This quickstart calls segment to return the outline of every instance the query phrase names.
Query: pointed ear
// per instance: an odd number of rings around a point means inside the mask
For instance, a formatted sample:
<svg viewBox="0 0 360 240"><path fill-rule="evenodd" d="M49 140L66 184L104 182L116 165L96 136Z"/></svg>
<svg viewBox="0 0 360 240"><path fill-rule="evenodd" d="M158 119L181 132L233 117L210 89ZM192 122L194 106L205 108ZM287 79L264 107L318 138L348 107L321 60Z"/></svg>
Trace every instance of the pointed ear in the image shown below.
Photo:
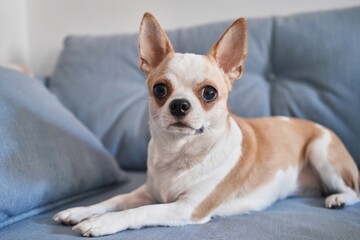
<svg viewBox="0 0 360 240"><path fill-rule="evenodd" d="M145 13L141 22L138 43L139 52L140 56L140 61L139 65L141 69L146 75L160 64L165 57L170 53L173 52L173 48L168 38L158 22L153 15L149 13Z"/></svg>
<svg viewBox="0 0 360 240"><path fill-rule="evenodd" d="M233 23L224 33L217 42L211 49L208 54L213 57L216 61L219 67L228 75L231 82L239 78L242 74L243 70L243 66L247 53L247 30L246 21L244 18L240 18Z"/></svg>

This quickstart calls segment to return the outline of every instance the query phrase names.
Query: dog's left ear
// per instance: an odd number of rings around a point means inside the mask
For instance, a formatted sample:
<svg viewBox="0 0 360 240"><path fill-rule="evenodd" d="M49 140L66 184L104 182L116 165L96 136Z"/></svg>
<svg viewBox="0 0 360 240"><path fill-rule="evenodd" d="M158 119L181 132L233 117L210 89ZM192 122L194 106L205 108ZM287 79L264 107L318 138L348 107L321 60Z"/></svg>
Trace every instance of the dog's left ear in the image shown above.
<svg viewBox="0 0 360 240"><path fill-rule="evenodd" d="M235 81L237 79L242 75L244 62L247 54L247 27L245 18L240 18L233 23L224 33L217 42L211 49L208 54L214 58L220 68L228 75L231 82Z"/></svg>

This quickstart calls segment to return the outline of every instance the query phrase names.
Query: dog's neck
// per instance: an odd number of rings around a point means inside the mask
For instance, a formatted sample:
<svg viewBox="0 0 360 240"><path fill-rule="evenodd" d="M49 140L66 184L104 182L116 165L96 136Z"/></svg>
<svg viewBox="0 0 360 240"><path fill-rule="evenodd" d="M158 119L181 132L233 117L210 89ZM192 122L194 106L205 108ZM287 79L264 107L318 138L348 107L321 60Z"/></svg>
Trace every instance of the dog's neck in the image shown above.
<svg viewBox="0 0 360 240"><path fill-rule="evenodd" d="M231 116L228 116L226 121L220 126L216 128L204 129L204 132L200 134L188 135L184 135L179 133L175 134L161 129L155 128L154 122L150 119L151 144L155 151L161 153L163 159L158 162L161 165L167 166L176 163L177 167L182 167L189 168L206 159L215 154L222 154L224 155L222 159L226 159L225 155L232 153L233 149L241 146L242 136L241 130L235 121Z"/></svg>

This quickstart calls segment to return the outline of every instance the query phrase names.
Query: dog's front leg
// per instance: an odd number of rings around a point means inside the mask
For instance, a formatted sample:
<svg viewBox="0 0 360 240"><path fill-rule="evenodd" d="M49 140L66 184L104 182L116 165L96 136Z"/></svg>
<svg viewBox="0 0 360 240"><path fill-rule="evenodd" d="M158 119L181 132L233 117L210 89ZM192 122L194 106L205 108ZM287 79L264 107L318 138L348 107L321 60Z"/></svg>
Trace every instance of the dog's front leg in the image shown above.
<svg viewBox="0 0 360 240"><path fill-rule="evenodd" d="M193 209L190 204L180 200L179 201L171 203L144 206L119 212L113 212L91 218L80 223L73 227L73 230L79 231L84 236L90 236L94 237L112 234L118 232L128 229L136 229L148 226L177 226L195 223L200 223L207 222L210 218L195 222L191 218L191 216Z"/></svg>
<svg viewBox="0 0 360 240"><path fill-rule="evenodd" d="M124 210L141 206L156 203L155 199L149 192L145 184L133 191L127 194L121 194L100 203L85 207L77 207L68 209L60 212L56 214L53 218L53 220L66 224L70 225L74 225L80 222L84 219L92 216L114 211Z"/></svg>

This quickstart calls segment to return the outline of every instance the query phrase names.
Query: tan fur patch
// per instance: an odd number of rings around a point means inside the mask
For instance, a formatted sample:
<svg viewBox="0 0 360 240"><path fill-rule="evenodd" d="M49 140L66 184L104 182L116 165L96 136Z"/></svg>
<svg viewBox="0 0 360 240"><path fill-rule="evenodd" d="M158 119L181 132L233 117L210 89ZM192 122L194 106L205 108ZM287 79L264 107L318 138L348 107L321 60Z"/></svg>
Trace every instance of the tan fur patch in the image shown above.
<svg viewBox="0 0 360 240"><path fill-rule="evenodd" d="M320 134L320 130L317 129L314 124L308 121L297 119L291 119L287 124L277 118L249 119L244 119L232 116L237 122L243 134L242 150L242 154L241 158L236 165L223 180L216 187L210 195L199 204L192 214L192 219L196 221L208 216L213 211L221 204L232 197L244 195L255 190L266 182L270 181L275 175L276 171L282 169L284 170L290 166L296 166L303 167L305 164L307 143Z"/></svg>
<svg viewBox="0 0 360 240"><path fill-rule="evenodd" d="M156 69L148 75L147 81L146 81L148 89L149 96L154 100L159 107L161 107L165 104L167 100L171 95L173 91L173 87L171 83L166 77L165 75L167 68L168 63L173 55L173 53L170 53ZM155 85L160 83L164 83L167 87L167 96L163 99L159 99L154 96L153 89Z"/></svg>
<svg viewBox="0 0 360 240"><path fill-rule="evenodd" d="M211 72L210 76L214 76L212 80L218 82L218 83L221 88L221 92L226 93L226 96L232 90L232 86L233 82L230 78L229 80L229 76L223 73L216 62L216 61L213 56L209 55L206 55L206 59L207 59L210 65L208 69L209 69L210 72L213 69L219 68L219 70L217 73Z"/></svg>
<svg viewBox="0 0 360 240"><path fill-rule="evenodd" d="M240 196L253 191L274 177L276 171L282 169L284 170L290 166L297 166L300 171L305 170L310 166L307 157L307 146L313 141L323 135L323 131L313 123L305 120L289 118L290 122L285 122L278 118L244 119L238 117L234 117L243 133L242 154L241 158L236 165L223 180L216 187L210 195L199 204L192 214L192 219L196 221L208 216L213 211L222 203L235 196ZM333 165L338 173L344 180L347 185L359 193L358 173L359 173L355 163L343 144L337 136L330 130L332 139L329 149L329 163Z"/></svg>
<svg viewBox="0 0 360 240"><path fill-rule="evenodd" d="M202 106L205 111L209 111L222 97L222 93L219 90L219 88L215 82L211 80L205 80L205 81L198 84L197 85L193 90L193 91L196 97L197 96ZM204 100L202 98L201 93L204 86L211 86L215 88L217 92L217 96L215 100L211 102L207 102Z"/></svg>
<svg viewBox="0 0 360 240"><path fill-rule="evenodd" d="M152 86L148 86L149 96L151 96L155 101L159 107L161 107L165 104L167 100L171 95L173 91L173 87L170 81L166 79L161 79L163 78L153 82ZM167 88L167 94L164 98L160 99L155 96L154 95L153 89L156 84L164 84Z"/></svg>

